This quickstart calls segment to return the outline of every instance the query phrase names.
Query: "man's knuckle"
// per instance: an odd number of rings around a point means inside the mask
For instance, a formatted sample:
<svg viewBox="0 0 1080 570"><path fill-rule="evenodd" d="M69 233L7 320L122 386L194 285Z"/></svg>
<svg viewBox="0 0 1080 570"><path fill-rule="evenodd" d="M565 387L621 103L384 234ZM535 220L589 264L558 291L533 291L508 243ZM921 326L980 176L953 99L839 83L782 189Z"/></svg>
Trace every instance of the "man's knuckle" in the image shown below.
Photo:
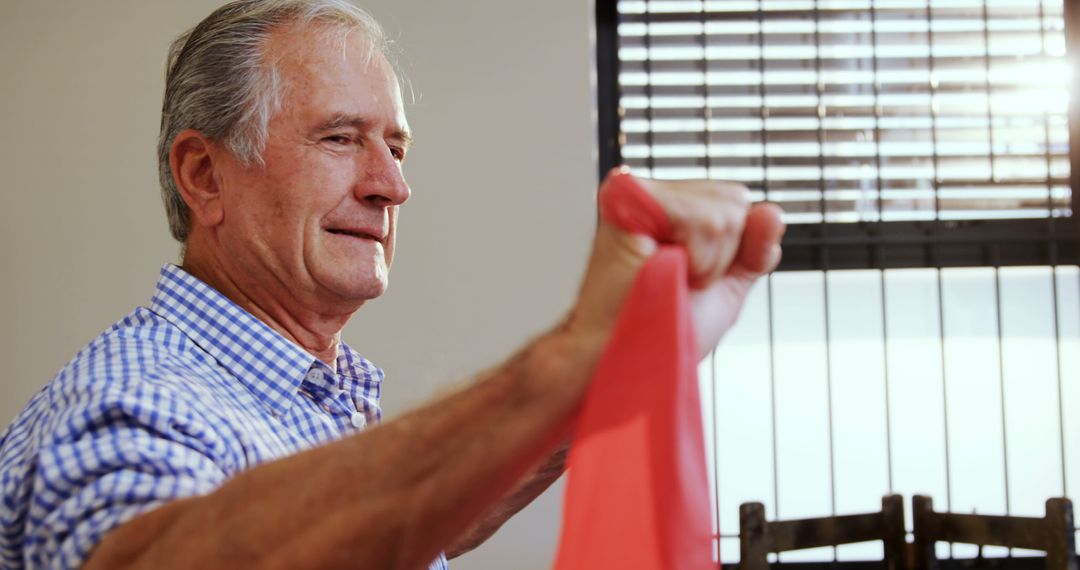
<svg viewBox="0 0 1080 570"><path fill-rule="evenodd" d="M751 201L749 188L742 184L732 183L730 189L732 201L738 205L745 208L749 207Z"/></svg>
<svg viewBox="0 0 1080 570"><path fill-rule="evenodd" d="M740 208L726 207L719 211L714 218L710 230L711 236L715 239L728 239L737 238L741 232L743 223L744 213Z"/></svg>
<svg viewBox="0 0 1080 570"><path fill-rule="evenodd" d="M730 219L723 208L712 210L700 210L696 212L695 226L698 234L705 242L713 242L724 237L727 233L727 227L730 223Z"/></svg>
<svg viewBox="0 0 1080 570"><path fill-rule="evenodd" d="M710 199L742 208L748 208L750 203L750 192L747 186L741 183L730 181L709 181L709 183L702 186L703 194Z"/></svg>

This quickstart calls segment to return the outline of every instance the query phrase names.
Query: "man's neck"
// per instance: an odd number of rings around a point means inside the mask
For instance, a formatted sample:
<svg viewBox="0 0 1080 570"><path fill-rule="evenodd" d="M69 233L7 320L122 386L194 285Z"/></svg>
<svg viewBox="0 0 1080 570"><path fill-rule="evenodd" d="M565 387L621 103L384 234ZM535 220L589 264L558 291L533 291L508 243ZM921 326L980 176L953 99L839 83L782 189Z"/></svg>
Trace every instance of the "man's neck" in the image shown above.
<svg viewBox="0 0 1080 570"><path fill-rule="evenodd" d="M215 259L193 254L190 248L185 252L182 269L212 287L271 328L336 371L336 362L340 341L340 332L348 320L349 315L325 315L301 307L284 291L280 291L278 280L272 278L259 281L238 271L230 271L228 264Z"/></svg>

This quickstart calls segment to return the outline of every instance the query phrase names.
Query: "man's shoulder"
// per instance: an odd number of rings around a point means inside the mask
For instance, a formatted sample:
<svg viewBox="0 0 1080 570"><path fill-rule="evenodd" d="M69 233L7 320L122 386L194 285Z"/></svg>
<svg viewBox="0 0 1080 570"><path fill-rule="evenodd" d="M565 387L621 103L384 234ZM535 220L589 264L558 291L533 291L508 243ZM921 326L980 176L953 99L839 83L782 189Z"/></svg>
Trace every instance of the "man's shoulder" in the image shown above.
<svg viewBox="0 0 1080 570"><path fill-rule="evenodd" d="M51 513L62 507L73 513L87 507L79 497L83 490L93 488L94 493L127 497L149 489L170 498L206 492L228 474L236 472L247 464L241 442L217 412L215 386L225 385L225 375L206 353L176 326L148 309L140 308L110 327L78 352L43 389L36 394L0 436L0 546L0 561L22 559L28 534L45 527ZM133 513L143 507L118 501L94 509L105 510L131 507Z"/></svg>
<svg viewBox="0 0 1080 570"><path fill-rule="evenodd" d="M122 401L137 401L147 408L175 407L178 403L194 406L207 406L208 386L214 377L222 375L215 362L176 326L148 309L141 307L108 328L83 348L32 398L9 426L9 436L22 425L50 431L47 426L64 421L72 415L86 413L90 408L113 406Z"/></svg>
<svg viewBox="0 0 1080 570"><path fill-rule="evenodd" d="M192 377L202 377L207 367L214 367L214 361L174 324L144 307L140 307L108 328L76 354L57 374L46 388L52 399L61 398L71 393L77 394L87 391L123 392L146 384L165 386L180 383L189 388Z"/></svg>
<svg viewBox="0 0 1080 570"><path fill-rule="evenodd" d="M196 440L225 454L224 437L233 436L230 425L217 411L229 375L208 355L171 323L146 308L139 308L107 329L82 349L26 405L0 435L0 478L6 486L17 471L32 469L42 448L70 445L79 440L99 437L114 438L121 430L152 433L168 439L191 441ZM228 464L240 462L230 455Z"/></svg>

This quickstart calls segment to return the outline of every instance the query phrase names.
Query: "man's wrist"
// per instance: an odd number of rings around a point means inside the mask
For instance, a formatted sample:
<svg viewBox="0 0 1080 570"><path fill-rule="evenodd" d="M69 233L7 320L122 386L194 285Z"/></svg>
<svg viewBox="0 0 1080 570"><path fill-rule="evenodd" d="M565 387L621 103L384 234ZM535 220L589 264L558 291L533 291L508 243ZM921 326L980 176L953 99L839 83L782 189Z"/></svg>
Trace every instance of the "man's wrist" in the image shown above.
<svg viewBox="0 0 1080 570"><path fill-rule="evenodd" d="M550 331L534 341L524 355L523 364L527 371L525 375L537 397L554 399L573 408L577 407L587 388L606 342L606 335L600 331L580 329L567 322Z"/></svg>

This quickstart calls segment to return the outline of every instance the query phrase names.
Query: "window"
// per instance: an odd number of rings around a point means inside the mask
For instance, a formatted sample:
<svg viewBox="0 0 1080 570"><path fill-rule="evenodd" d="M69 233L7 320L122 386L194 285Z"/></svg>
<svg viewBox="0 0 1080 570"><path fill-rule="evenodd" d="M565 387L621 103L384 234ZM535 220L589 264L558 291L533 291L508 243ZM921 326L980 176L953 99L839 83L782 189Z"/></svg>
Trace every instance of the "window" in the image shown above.
<svg viewBox="0 0 1080 570"><path fill-rule="evenodd" d="M712 178L739 180L752 188L756 198L776 201L785 208L790 226L782 269L817 269L993 265L1054 265L1078 260L1074 198L1069 186L1070 167L1068 106L1071 68L1066 59L1065 13L1062 0L711 0L599 0L598 41L601 109L601 169L625 162L641 174L661 178Z"/></svg>
<svg viewBox="0 0 1080 570"><path fill-rule="evenodd" d="M876 511L884 493L932 494L939 509L1041 517L1044 499L1080 489L1080 310L1078 201L1069 174L1080 167L1069 140L1080 136L1068 96L1080 74L1067 59L1080 29L1080 10L1067 0L596 0L600 173L625 162L639 174L662 178L712 178L743 181L757 198L780 202L789 222L781 270L755 287L736 326L701 368L707 440L716 490L720 558L725 564L738 561L738 505L761 500L771 520ZM880 560L880 545L855 546L783 555L781 561ZM939 557L974 557L975 547L940 544ZM985 548L985 556L1005 555L1004 549Z"/></svg>

